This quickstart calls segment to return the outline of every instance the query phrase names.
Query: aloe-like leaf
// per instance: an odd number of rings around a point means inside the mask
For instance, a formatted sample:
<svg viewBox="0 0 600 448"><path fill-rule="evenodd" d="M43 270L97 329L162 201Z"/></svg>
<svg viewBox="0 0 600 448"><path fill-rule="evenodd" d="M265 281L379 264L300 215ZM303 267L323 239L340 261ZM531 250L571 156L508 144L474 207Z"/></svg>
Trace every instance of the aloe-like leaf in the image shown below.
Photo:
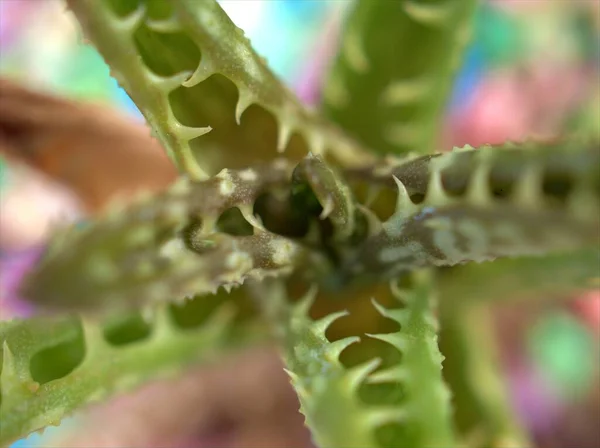
<svg viewBox="0 0 600 448"><path fill-rule="evenodd" d="M324 92L324 111L358 140L382 153L432 152L435 148L439 128L454 76L461 64L463 51L470 38L472 18L477 0L408 0L386 1L357 0L349 14L341 39L338 55L331 69Z"/></svg>
<svg viewBox="0 0 600 448"><path fill-rule="evenodd" d="M504 257L538 255L582 249L599 242L600 232L600 148L597 143L564 142L556 144L532 144L522 147L469 149L408 162L413 168L408 170L406 164L390 170L408 178L409 187L398 177L394 177L398 193L395 212L383 225L383 231L367 240L343 269L343 275L350 278L357 274L387 271L392 276L420 266L451 266L471 261L484 261ZM393 182L385 179L386 186Z"/></svg>
<svg viewBox="0 0 600 448"><path fill-rule="evenodd" d="M294 305L287 303L287 294L282 284L275 281L257 285L258 294L262 296L261 302L276 332L282 340L286 367L299 398L301 405L300 411L305 415L307 425L311 431L315 442L320 448L349 447L376 447L372 419L378 415L371 412L361 403L357 393L358 388L365 378L378 365L376 360L349 371L340 361L339 357L342 351L349 345L358 341L359 337L350 337L331 343L325 336L326 330L333 322L347 313L335 313L317 321L313 321L308 313L315 298L316 289L310 290L302 300Z"/></svg>
<svg viewBox="0 0 600 448"><path fill-rule="evenodd" d="M463 435L468 446L505 447L527 447L532 446L521 424L517 418L510 399L511 395L501 367L492 318L491 310L480 306L470 307L456 306L449 302L440 305L441 347L445 353L451 354L445 362L444 375L452 389L455 420Z"/></svg>
<svg viewBox="0 0 600 448"><path fill-rule="evenodd" d="M210 304L202 297L198 297L199 303L190 303L180 310L163 306L147 309L142 315L134 314L115 316L103 322L77 317L45 318L39 317L0 323L0 338L2 354L0 381L0 443L4 445L50 425L58 425L62 419L85 405L102 400L114 394L129 390L146 381L177 373L190 363L205 362L240 344L256 342L260 332L254 327L236 318L236 305L227 298L213 298ZM187 322L179 316L188 313L193 309L195 322Z"/></svg>
<svg viewBox="0 0 600 448"><path fill-rule="evenodd" d="M321 157L310 155L298 164L293 174L293 193L298 194L305 187L312 191L318 201L320 208L320 220L329 219L333 226L334 238L338 243L348 240L355 230L356 224L356 206L350 190L340 175L332 170Z"/></svg>
<svg viewBox="0 0 600 448"><path fill-rule="evenodd" d="M423 272L415 276L414 289L401 292L395 288L390 289L404 309L389 309L375 303L376 308L385 317L396 321L401 327L398 332L366 336L382 341L402 354L400 363L376 371L382 360L375 357L349 368L340 361L341 353L359 340L358 335L330 341L326 335L328 328L338 319L348 314L343 311L330 314L318 320L312 320L309 313L315 294L314 289L294 305L286 304L286 292L280 283L272 283L261 301L283 341L284 359L294 387L298 394L307 425L312 432L314 440L319 447L403 447L452 446L453 436L448 394L441 377L441 357L436 344L436 324L432 312L431 279ZM400 383L404 391L401 403L377 403L370 399L368 391L361 390L370 385L383 385Z"/></svg>
<svg viewBox="0 0 600 448"><path fill-rule="evenodd" d="M438 324L436 316L437 298L435 292L436 285L431 271L421 270L412 274L409 288L399 289L396 283L391 284L391 293L399 302L402 308L386 308L374 301L374 305L382 315L400 324L400 330L393 333L370 335L372 337L389 343L402 353L401 361L397 364L375 373L366 380L373 384L388 384L401 383L405 395L401 407L404 414L403 420L387 436L388 442L383 446L416 447L456 446L454 432L449 391L442 378L442 363L444 359L438 348Z"/></svg>
<svg viewBox="0 0 600 448"><path fill-rule="evenodd" d="M567 253L549 254L542 257L537 256L498 260L493 263L471 264L440 271L438 280L443 303L447 302L458 306L460 303L473 304L480 302L530 300L540 300L550 298L569 297L575 293L600 286L600 248L593 248Z"/></svg>
<svg viewBox="0 0 600 448"><path fill-rule="evenodd" d="M265 191L289 185L291 169L283 160L263 166L240 171L224 170L210 180L193 182L182 178L165 191L154 196L143 197L132 204L118 204L104 216L81 228L77 225L55 236L46 254L24 281L22 292L26 298L44 306L77 308L130 306L141 303L180 300L196 294L213 293L221 286L228 288L239 286L248 278L259 279L269 276L288 274L294 265L308 253L297 243L267 231L253 215L254 202ZM233 213L238 219L226 219Z"/></svg>
<svg viewBox="0 0 600 448"><path fill-rule="evenodd" d="M371 157L360 147L323 119L305 109L294 96L268 69L263 59L256 54L242 31L234 25L215 0L176 0L169 2L146 0L140 2L103 0L68 0L68 4L83 27L85 33L107 61L112 74L131 96L179 168L195 179L202 179L223 169L247 166L257 161L273 158L279 150L298 160L310 152L326 155L347 164L355 164Z"/></svg>

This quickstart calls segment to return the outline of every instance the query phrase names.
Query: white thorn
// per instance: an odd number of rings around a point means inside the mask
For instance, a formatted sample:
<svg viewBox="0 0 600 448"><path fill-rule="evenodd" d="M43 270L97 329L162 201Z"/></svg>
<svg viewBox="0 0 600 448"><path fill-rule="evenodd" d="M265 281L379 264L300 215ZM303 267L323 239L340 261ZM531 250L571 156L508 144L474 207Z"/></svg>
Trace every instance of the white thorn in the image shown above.
<svg viewBox="0 0 600 448"><path fill-rule="evenodd" d="M410 196L405 186L399 178L395 176L392 176L396 184L398 192L396 203L396 209L394 214L398 216L405 217L413 214L416 209L415 205L410 198Z"/></svg>
<svg viewBox="0 0 600 448"><path fill-rule="evenodd" d="M293 131L293 127L289 123L281 122L278 130L277 141L277 150L280 154L284 152L289 142L291 135Z"/></svg>
<svg viewBox="0 0 600 448"><path fill-rule="evenodd" d="M323 220L327 218L333 211L335 207L334 201L332 197L331 196L327 196L327 197L324 204L322 204L323 208L321 213L319 216L320 219Z"/></svg>

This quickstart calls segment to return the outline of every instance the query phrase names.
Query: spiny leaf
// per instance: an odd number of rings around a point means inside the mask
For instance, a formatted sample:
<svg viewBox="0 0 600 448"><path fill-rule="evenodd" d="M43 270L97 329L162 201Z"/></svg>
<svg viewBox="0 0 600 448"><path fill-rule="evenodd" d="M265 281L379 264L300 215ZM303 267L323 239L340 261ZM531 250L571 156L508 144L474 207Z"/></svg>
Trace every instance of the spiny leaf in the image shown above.
<svg viewBox="0 0 600 448"><path fill-rule="evenodd" d="M156 2L145 0L133 11L115 7L109 0L69 0L68 3L82 25L86 34L106 59L112 70L112 74L132 97L180 169L195 179L202 179L226 167L236 168L274 157L279 149L297 161L311 151L315 154L326 154L346 164L353 164L371 157L333 126L304 108L295 97L269 70L264 62L254 51L240 29L235 26L215 0L178 0L156 6Z"/></svg>
<svg viewBox="0 0 600 448"><path fill-rule="evenodd" d="M58 318L38 318L0 323L0 340L4 359L0 376L1 399L0 406L0 444L9 443L49 425L58 425L63 418L83 406L130 389L146 381L177 373L191 363L204 362L242 342L246 344L256 341L256 329L240 321L234 325L235 304L221 302L214 312L214 306L206 307L202 315L204 321L196 328L184 330L177 326L167 305L147 310L145 315L149 331L147 335L125 344L107 338L108 331L117 329L113 325L76 317ZM128 322L119 327L121 333L134 331ZM40 359L45 350L53 350L46 354L42 365ZM77 346L83 347L82 353L78 352Z"/></svg>
<svg viewBox="0 0 600 448"><path fill-rule="evenodd" d="M439 127L454 76L461 64L463 51L470 38L472 17L477 0L407 0L385 1L357 0L346 22L338 55L332 67L324 92L324 110L332 119L360 141L381 153L405 153L413 151L428 153L435 149Z"/></svg>
<svg viewBox="0 0 600 448"><path fill-rule="evenodd" d="M478 302L507 301L515 302L526 299L533 300L544 300L550 297L570 297L572 293L600 287L600 248L591 248L574 252L551 254L541 257L537 256L498 260L492 263L472 264L457 267L439 272L439 285L442 302L457 305L463 302L475 306Z"/></svg>
<svg viewBox="0 0 600 448"><path fill-rule="evenodd" d="M326 329L336 320L344 316L344 312L332 314L319 321L314 321L307 315L317 290L311 290L301 301L294 305L286 303L287 295L283 286L277 281L257 285L262 304L281 339L286 367L301 404L300 412L306 416L306 423L312 433L315 442L320 448L350 447L365 448L377 446L374 438L372 419L378 416L375 410L371 411L361 403L357 394L357 388L364 379L377 365L376 361L349 370L339 362L339 354L349 345L359 341L355 336L331 343L325 336Z"/></svg>
<svg viewBox="0 0 600 448"><path fill-rule="evenodd" d="M401 362L373 374L366 380L371 383L388 384L401 383L405 394L401 406L405 416L396 434L386 435L387 446L402 447L420 447L455 446L449 392L444 383L441 375L443 358L437 346L437 320L434 313L437 299L434 295L435 284L430 271L420 271L412 275L410 288L401 291L392 285L392 293L404 307L400 309L388 309L374 302L382 315L397 322L400 326L400 330L394 333L378 334L369 336L391 344L402 353Z"/></svg>
<svg viewBox="0 0 600 448"><path fill-rule="evenodd" d="M356 225L355 218L355 204L351 193L348 187L342 180L340 175L335 172L326 164L322 158L310 155L301 162L294 171L293 176L294 184L293 188L297 190L303 185L307 185L315 195L321 206L321 212L319 218L323 220L329 218L333 224L334 238L337 242L344 242L353 234Z"/></svg>
<svg viewBox="0 0 600 448"><path fill-rule="evenodd" d="M193 182L181 179L167 190L153 197L142 198L133 204L122 204L83 228L73 228L56 237L43 259L27 277L22 288L23 296L46 307L123 307L141 303L180 300L197 294L214 293L221 286L229 288L238 286L249 278L260 280L267 276L288 274L293 266L306 253L297 243L267 231L253 215L254 202L266 189L289 184L290 169L288 164L278 161L269 165L241 171L224 170L210 180ZM220 227L219 218L236 206L243 216L230 232Z"/></svg>
<svg viewBox="0 0 600 448"><path fill-rule="evenodd" d="M581 249L598 243L600 236L600 173L597 168L600 162L600 148L597 143L587 144L566 141L554 145L542 144L530 144L520 148L486 148L456 152L408 162L413 165L425 165L418 176L410 169L409 188L396 176L397 199L395 212L383 225L383 230L375 237L368 239L343 269L347 278L362 273L386 271L392 276L420 266L450 266L470 261L484 261L504 257L536 255ZM402 174L405 167L401 165L394 170ZM420 202L415 203L412 197L421 197Z"/></svg>
<svg viewBox="0 0 600 448"><path fill-rule="evenodd" d="M425 273L415 276L415 287L402 297L405 309L388 309L376 304L382 315L398 322L401 327L399 332L367 336L385 341L402 353L401 363L376 371L381 359L374 358L349 368L340 361L342 351L359 341L358 337L348 337L331 342L325 334L332 323L346 315L343 311L330 314L319 320L312 320L309 314L316 290L311 290L305 297L294 305L286 304L286 290L277 280L257 287L261 297L261 302L284 344L284 359L301 404L301 410L318 446L323 447L353 446L370 447L401 447L452 446L452 431L447 392L441 378L441 356L436 345L436 323L431 310L431 280ZM365 386L377 383L400 383L406 391L405 398L398 404L383 403L376 400L363 401L370 393L361 391ZM389 432L390 425L395 428L400 426L403 430Z"/></svg>

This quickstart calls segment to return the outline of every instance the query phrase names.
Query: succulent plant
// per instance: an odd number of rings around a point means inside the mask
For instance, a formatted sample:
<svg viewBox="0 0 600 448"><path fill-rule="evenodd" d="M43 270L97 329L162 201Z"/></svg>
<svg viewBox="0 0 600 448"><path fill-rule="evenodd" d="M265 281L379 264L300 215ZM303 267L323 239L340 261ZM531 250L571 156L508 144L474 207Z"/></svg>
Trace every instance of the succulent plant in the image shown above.
<svg viewBox="0 0 600 448"><path fill-rule="evenodd" d="M347 18L338 52L325 85L321 111L308 110L273 74L215 0L67 0L86 36L106 60L112 75L131 96L179 172L179 179L167 190L116 203L89 223L59 230L22 287L23 296L51 314L1 323L0 442L5 444L53 424L82 407L164 375L175 375L191 364L216 360L227 350L240 349L271 338L276 339L315 445L324 447L526 446L529 442L510 406L495 359L487 303L508 298L536 298L551 290L569 291L597 283L600 235L600 142L581 136L441 151L437 139L450 89L469 36L476 1L356 0ZM449 335L439 349L439 332ZM445 355L452 362L443 370Z"/></svg>

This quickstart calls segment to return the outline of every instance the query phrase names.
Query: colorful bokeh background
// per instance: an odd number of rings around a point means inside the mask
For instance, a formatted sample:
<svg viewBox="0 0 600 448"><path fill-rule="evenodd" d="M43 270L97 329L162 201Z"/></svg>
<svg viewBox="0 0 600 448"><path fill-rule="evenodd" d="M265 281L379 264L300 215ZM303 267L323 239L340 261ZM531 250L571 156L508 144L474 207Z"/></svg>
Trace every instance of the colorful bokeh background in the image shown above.
<svg viewBox="0 0 600 448"><path fill-rule="evenodd" d="M506 139L518 140L526 136L551 136L566 132L580 132L600 136L600 86L599 69L600 3L596 1L497 1L484 2L478 13L474 36L455 86L443 138L445 146L502 142ZM522 338L505 344L507 364L515 404L526 424L543 446L562 446L555 437L556 424L564 423L566 413L577 415L577 407L592 406L597 415L600 392L598 362L600 326L600 290L592 290L581 296L540 307L505 313L505 324L523 322ZM110 105L126 113L133 120L143 121L141 115L127 95L109 76L109 70L95 50L82 44L80 32L61 2L53 0L0 0L0 75L33 87L70 98ZM258 52L266 57L271 67L309 104L318 105L320 84L329 59L335 51L337 32L350 1L306 0L230 0L220 2L236 24L244 29ZM44 243L49 225L58 217L76 219L81 215L77 201L66 192L29 171L6 163L0 157L0 319L29 315L33 311L15 296L16 286ZM35 435L13 446L42 446L54 431L69 431L69 421L42 436ZM582 442L600 444L599 434L595 440ZM528 318L514 316L524 312Z"/></svg>

